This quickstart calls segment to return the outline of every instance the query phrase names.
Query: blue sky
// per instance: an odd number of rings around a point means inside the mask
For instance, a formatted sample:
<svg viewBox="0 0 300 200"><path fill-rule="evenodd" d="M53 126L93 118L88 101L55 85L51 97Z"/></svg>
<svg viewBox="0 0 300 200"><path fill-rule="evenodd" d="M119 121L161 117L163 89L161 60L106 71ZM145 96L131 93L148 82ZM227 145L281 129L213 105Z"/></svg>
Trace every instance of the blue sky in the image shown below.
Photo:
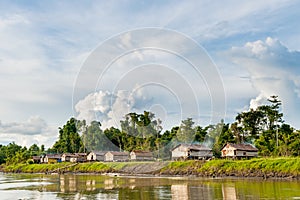
<svg viewBox="0 0 300 200"><path fill-rule="evenodd" d="M155 111L159 117L166 121L165 128L179 124L182 118L191 116L202 125L207 125L212 105L207 87L194 87L199 81L188 75L191 70L179 71L184 65L181 60L164 53L155 51L137 51L125 59L117 62L106 75L105 83L89 86L93 89L73 101L73 93L80 71L91 54L108 39L125 32L146 27L166 28L187 36L203 47L217 67L223 84L226 102L226 115L222 116L226 122L232 122L237 113L256 106L265 101L266 97L276 93L282 101L285 121L299 129L300 89L300 39L299 12L300 6L298 1L230 1L202 1L73 1L0 1L0 90L1 94L0 109L0 143L16 142L22 145L28 145L35 143L51 146L57 137L58 127L63 125L71 116L100 120L104 126L114 125L123 113L129 110L138 111L149 109ZM196 103L201 111L200 117L192 112L194 102L189 102L189 98L177 100L173 97L190 96L180 92L181 84L175 85L173 90L157 86L149 87L130 84L129 66L146 65L154 60L166 68L159 73L162 79L166 78L163 74L169 73L168 69L177 70L193 89L198 90ZM141 76L138 81L151 77L158 82L152 71L148 77L141 71L133 71ZM128 34L123 40L129 44L136 39ZM102 85L113 85L116 90L112 91ZM168 82L181 80L174 78ZM184 112L177 107L183 108Z"/></svg>

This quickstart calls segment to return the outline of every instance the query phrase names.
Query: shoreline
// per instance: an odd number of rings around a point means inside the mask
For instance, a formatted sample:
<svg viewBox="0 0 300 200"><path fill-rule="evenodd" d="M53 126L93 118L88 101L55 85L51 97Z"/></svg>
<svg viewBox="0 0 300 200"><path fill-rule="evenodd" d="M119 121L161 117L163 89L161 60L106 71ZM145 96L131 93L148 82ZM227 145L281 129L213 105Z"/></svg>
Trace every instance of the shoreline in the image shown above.
<svg viewBox="0 0 300 200"><path fill-rule="evenodd" d="M272 180L277 181L275 180L281 181L285 180L286 181L300 181L300 176L294 177L296 176L280 177L266 177L266 178L258 176L225 176L227 175L221 176L211 176L191 175L171 175L163 174L165 175L153 174L134 174L114 173L105 173L85 172L68 172L61 174L57 173L47 174L39 172L35 172L31 173L27 172L17 172L19 173L13 172L6 172L0 171L0 173L7 174L29 174L50 175L95 175L104 176L115 177L136 178L164 178L173 179L171 178L178 179L186 179L195 178L210 179L214 180L231 179L236 179L257 180Z"/></svg>
<svg viewBox="0 0 300 200"><path fill-rule="evenodd" d="M125 176L148 177L190 177L213 178L252 178L257 179L300 180L300 157L293 158L289 157L281 157L277 158L257 158L249 160L225 160L197 161L193 160L183 161L144 162L102 162L80 163L76 165L72 163L40 164L22 164L3 166L0 167L0 171L6 173L38 173L49 174L53 173L60 174L95 174L113 176Z"/></svg>

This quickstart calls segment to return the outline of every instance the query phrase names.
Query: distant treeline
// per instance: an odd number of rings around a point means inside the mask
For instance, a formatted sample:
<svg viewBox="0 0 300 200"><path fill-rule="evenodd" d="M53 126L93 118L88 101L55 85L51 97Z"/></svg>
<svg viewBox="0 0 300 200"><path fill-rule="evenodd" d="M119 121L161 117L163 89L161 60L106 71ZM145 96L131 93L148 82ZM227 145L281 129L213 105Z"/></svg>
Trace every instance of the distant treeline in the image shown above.
<svg viewBox="0 0 300 200"><path fill-rule="evenodd" d="M145 111L141 114L135 113L129 113L125 115L123 120L120 121L121 129L113 127L103 130L101 128L101 123L97 121L93 121L88 125L85 120L79 120L72 118L61 128L59 126L59 138L51 148L45 150L43 144L40 148L34 143L30 148L22 147L12 142L6 146L0 145L0 163L13 163L26 162L31 156L46 153L66 153L89 152L93 150L103 151L110 150L122 151L143 150L149 150L153 152L158 159L170 159L170 150L179 143L203 143L212 148L215 157L220 157L220 150L227 142L234 143L250 143L254 145L258 148L260 156L300 156L300 131L283 122L283 113L281 113L281 102L277 96L271 96L268 100L268 104L260 106L245 112L238 113L233 124L225 124L223 120L217 124L211 125L204 127L195 124L192 118L188 118L182 121L181 124L163 132L160 119L156 119L153 113Z"/></svg>

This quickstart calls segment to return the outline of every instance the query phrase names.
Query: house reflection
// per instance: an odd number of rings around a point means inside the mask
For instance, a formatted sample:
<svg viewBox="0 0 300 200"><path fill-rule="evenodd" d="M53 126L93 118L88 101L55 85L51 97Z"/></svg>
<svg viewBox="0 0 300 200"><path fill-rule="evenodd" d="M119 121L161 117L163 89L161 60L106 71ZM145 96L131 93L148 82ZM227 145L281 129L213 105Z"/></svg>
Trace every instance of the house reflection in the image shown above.
<svg viewBox="0 0 300 200"><path fill-rule="evenodd" d="M136 179L129 179L129 187L130 189L134 189L136 186Z"/></svg>
<svg viewBox="0 0 300 200"><path fill-rule="evenodd" d="M115 187L114 180L113 178L108 178L110 179L105 179L104 182L104 189L105 189L109 190L114 188Z"/></svg>
<svg viewBox="0 0 300 200"><path fill-rule="evenodd" d="M208 185L197 185L179 184L174 184L172 185L171 186L171 192L172 200L180 200L197 199L201 200L214 199L213 196L213 192Z"/></svg>
<svg viewBox="0 0 300 200"><path fill-rule="evenodd" d="M225 184L222 184L222 190L223 200L235 200L237 199L235 187L233 186L229 186Z"/></svg>
<svg viewBox="0 0 300 200"><path fill-rule="evenodd" d="M171 186L171 190L172 200L185 200L189 199L188 190L188 185L187 185L181 184L183 185L173 185Z"/></svg>
<svg viewBox="0 0 300 200"><path fill-rule="evenodd" d="M94 180L86 180L86 190L88 191L92 191L96 190L96 181Z"/></svg>
<svg viewBox="0 0 300 200"><path fill-rule="evenodd" d="M74 176L60 176L60 191L63 192L73 192L77 191L77 182L75 174Z"/></svg>

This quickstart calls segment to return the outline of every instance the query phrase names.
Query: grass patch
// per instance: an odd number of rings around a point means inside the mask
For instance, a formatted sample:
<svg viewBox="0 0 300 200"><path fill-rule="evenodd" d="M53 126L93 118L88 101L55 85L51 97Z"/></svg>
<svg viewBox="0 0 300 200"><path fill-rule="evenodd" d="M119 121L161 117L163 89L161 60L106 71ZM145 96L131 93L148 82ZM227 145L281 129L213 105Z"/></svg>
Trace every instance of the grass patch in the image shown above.
<svg viewBox="0 0 300 200"><path fill-rule="evenodd" d="M290 176L296 176L300 175L300 157L280 157L278 158L256 158L248 160L234 160L218 159L204 162L198 161L177 161L171 162L165 167L161 171L162 174L196 174L206 176L231 176L229 175L238 176L263 176L267 174L271 174L271 176L277 176L281 177Z"/></svg>
<svg viewBox="0 0 300 200"><path fill-rule="evenodd" d="M300 157L280 157L276 158L256 158L248 160L233 160L219 159L208 161L197 161L193 160L183 161L169 161L166 166L159 170L159 174L176 175L190 175L192 174L206 176L265 176L267 175L277 177L300 176ZM22 164L10 165L1 167L4 172L42 173L49 172L54 170L61 169L65 172L95 173L116 172L122 172L122 169L132 167L132 168L147 164L151 165L152 162L93 162L89 163L80 163L71 167L67 167L74 163L37 164Z"/></svg>

